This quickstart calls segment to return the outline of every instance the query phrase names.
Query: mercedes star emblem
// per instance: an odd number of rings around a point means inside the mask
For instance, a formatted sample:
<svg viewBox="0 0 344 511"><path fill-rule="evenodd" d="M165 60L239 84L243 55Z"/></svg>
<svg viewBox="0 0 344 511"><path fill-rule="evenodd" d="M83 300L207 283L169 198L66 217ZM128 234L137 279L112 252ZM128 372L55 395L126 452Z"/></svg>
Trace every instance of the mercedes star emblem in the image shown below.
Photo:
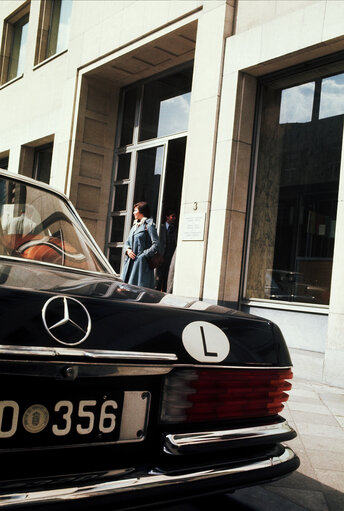
<svg viewBox="0 0 344 511"><path fill-rule="evenodd" d="M62 344L67 345L76 345L82 343L89 336L91 329L91 319L87 310L83 304L74 298L61 296L56 296L48 299L42 310L42 317L43 323L47 331L53 339Z"/></svg>

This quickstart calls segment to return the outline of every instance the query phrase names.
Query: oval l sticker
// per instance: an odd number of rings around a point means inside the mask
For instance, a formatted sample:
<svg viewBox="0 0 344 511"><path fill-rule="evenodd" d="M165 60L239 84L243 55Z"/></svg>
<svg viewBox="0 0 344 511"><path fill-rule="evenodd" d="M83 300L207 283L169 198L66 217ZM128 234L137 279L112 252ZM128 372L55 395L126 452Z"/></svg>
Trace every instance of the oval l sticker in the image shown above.
<svg viewBox="0 0 344 511"><path fill-rule="evenodd" d="M203 321L196 321L187 325L182 332L182 338L183 344L187 352L196 360L200 362L215 363L221 362L228 356L230 349L230 343L225 333L220 328L213 324Z"/></svg>

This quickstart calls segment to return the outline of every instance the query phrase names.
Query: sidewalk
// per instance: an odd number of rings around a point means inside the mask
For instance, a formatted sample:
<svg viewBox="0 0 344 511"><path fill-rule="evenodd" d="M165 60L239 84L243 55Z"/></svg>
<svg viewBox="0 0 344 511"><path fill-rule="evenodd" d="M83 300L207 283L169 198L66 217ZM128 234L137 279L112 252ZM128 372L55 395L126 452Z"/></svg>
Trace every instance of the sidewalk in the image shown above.
<svg viewBox="0 0 344 511"><path fill-rule="evenodd" d="M298 433L298 437L288 443L300 457L301 465L298 471L283 479L263 486L258 486L237 491L231 496L231 500L253 511L344 511L344 389L341 389L294 378L292 392L284 410L281 414Z"/></svg>

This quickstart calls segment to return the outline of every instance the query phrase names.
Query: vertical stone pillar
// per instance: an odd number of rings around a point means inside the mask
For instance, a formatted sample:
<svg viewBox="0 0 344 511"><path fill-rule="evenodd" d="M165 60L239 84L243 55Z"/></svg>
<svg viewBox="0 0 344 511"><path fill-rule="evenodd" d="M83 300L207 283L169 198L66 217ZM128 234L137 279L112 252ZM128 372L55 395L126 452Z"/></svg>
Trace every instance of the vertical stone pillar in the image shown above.
<svg viewBox="0 0 344 511"><path fill-rule="evenodd" d="M219 106L223 69L224 49L226 37L231 33L233 24L234 0L204 2L202 13L199 18L196 43L191 101L182 198L181 214L174 284L174 293L181 295L193 297L202 297L207 242L215 156ZM205 214L205 226L203 240L185 240L184 232L185 226L185 216L191 213Z"/></svg>
<svg viewBox="0 0 344 511"><path fill-rule="evenodd" d="M344 243L344 239L343 235L344 229L344 143L342 147L341 170L341 174L339 186L335 239L334 254L331 284L331 295L329 309L328 331L327 342L325 348L325 355L323 381L329 384L344 387L344 374L343 370L344 364L344 338L343 334L344 330L344 267L343 263Z"/></svg>
<svg viewBox="0 0 344 511"><path fill-rule="evenodd" d="M227 42L227 47L222 90L214 176L206 267L204 283L204 299L235 307L238 301L243 252L243 246L247 201L247 195L252 145L252 134L255 108L256 86L255 78L231 69L229 38Z"/></svg>

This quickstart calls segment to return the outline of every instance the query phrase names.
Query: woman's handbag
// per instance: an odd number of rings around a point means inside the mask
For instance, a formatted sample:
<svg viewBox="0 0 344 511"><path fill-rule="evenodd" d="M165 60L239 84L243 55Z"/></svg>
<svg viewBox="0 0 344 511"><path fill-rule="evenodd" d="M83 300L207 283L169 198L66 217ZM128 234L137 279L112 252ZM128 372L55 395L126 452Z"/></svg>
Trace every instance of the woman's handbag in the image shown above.
<svg viewBox="0 0 344 511"><path fill-rule="evenodd" d="M164 257L158 252L147 258L149 268L153 270L163 265L164 261ZM145 229L146 237L147 235L149 239L149 236L147 227L146 225Z"/></svg>
<svg viewBox="0 0 344 511"><path fill-rule="evenodd" d="M150 268L151 269L155 269L161 267L164 262L164 258L158 251L157 253L148 258L148 264Z"/></svg>

